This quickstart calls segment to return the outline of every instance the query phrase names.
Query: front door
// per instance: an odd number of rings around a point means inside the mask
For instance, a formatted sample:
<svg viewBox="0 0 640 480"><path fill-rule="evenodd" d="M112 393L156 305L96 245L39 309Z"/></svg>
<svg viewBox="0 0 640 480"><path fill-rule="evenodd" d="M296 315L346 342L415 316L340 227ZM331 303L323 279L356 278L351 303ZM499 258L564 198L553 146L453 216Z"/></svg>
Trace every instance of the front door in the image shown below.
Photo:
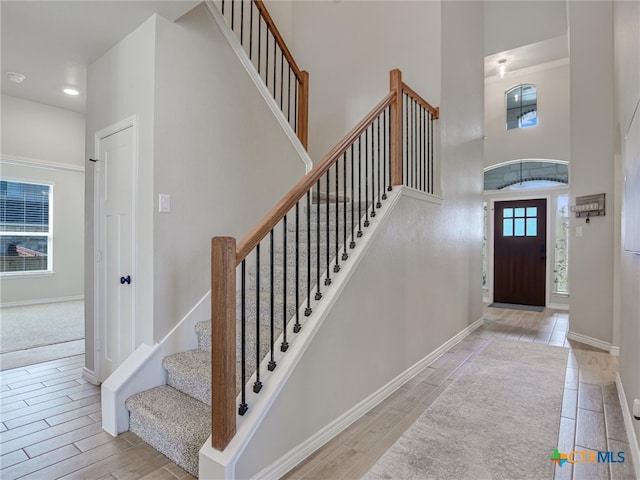
<svg viewBox="0 0 640 480"><path fill-rule="evenodd" d="M533 200L495 202L494 259L494 302L541 306L545 306L546 266L546 199L537 199Z"/></svg>
<svg viewBox="0 0 640 480"><path fill-rule="evenodd" d="M134 285L136 281L134 269L134 195L136 166L135 161L133 126L128 126L98 140L99 157L96 165L98 178L97 184L99 207L99 246L97 272L97 291L99 351L98 356L99 380L103 381L134 351L134 316L135 310Z"/></svg>

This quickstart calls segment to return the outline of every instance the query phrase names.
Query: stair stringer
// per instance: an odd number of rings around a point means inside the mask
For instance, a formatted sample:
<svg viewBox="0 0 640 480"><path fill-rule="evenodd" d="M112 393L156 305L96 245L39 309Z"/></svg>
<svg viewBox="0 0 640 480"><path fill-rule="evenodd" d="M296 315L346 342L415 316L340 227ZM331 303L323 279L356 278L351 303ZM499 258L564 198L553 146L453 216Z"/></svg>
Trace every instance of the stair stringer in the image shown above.
<svg viewBox="0 0 640 480"><path fill-rule="evenodd" d="M358 239L356 249L348 250L349 259L343 263L341 271L332 276L333 284L323 292L323 298L319 301L312 300L313 314L304 321L302 330L298 333L292 333L293 323L289 327L288 335L290 346L286 354L276 351L276 360L278 367L272 372L267 372L266 365L269 359L265 358L261 366L263 387L259 394L254 394L251 389L247 389L247 401L249 409L245 416L237 416L237 433L225 450L221 452L213 448L210 437L200 451L199 468L199 479L223 479L249 478L269 466L289 451L292 447L285 448L280 454L271 458L260 458L256 454L246 455L247 447L252 446L253 451L257 450L268 451L251 443L263 422L269 415L277 399L287 384L288 380L330 313L334 304L339 298L376 236L376 231L382 227L392 213L395 205L404 193L415 190L404 187L395 187L388 194L388 198L376 212L376 216L370 219L370 224L362 238ZM288 428L304 423L304 418L288 419L281 419ZM419 196L432 197L438 203L438 198L417 192ZM376 404L387 396L391 391L377 400Z"/></svg>
<svg viewBox="0 0 640 480"><path fill-rule="evenodd" d="M211 291L208 291L196 304L160 342L152 346L145 344L140 345L109 377L102 385L101 389L102 401L102 424L105 431L114 436L129 430L129 412L124 403L130 396L155 387L166 384L166 372L162 365L162 359L169 355L197 348L197 337L195 333L195 326L198 322L210 319L211 313Z"/></svg>

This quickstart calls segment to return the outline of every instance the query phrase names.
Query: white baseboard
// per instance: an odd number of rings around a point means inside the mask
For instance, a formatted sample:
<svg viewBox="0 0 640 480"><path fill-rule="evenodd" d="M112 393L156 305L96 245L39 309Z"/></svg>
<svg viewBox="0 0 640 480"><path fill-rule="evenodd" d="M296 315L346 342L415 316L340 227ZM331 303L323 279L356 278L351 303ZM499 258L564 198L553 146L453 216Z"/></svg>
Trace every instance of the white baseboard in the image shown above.
<svg viewBox="0 0 640 480"><path fill-rule="evenodd" d="M632 413L630 412L620 375L616 372L616 385L619 399L623 415L625 427L628 439L629 447L631 451L631 457L636 475L636 477L640 477L640 447L634 429Z"/></svg>
<svg viewBox="0 0 640 480"><path fill-rule="evenodd" d="M618 348L618 354L619 352L619 347L613 347L610 343L602 341L598 339L581 334L569 331L567 334L567 339L572 340L594 347L605 351L611 353L612 348Z"/></svg>
<svg viewBox="0 0 640 480"><path fill-rule="evenodd" d="M87 368L88 367L83 367L82 374L82 378L90 383L94 385L98 385L100 383L94 371Z"/></svg>
<svg viewBox="0 0 640 480"><path fill-rule="evenodd" d="M484 324L484 318L480 318L467 327L429 354L358 404L294 449L260 472L254 477L255 479L270 478L280 478L353 423L392 394L399 388L419 373L448 350Z"/></svg>
<svg viewBox="0 0 640 480"><path fill-rule="evenodd" d="M52 298L29 300L23 301L9 302L1 303L0 308L36 305L54 303L59 303L63 302L72 301L84 300L84 295L78 295L76 296L60 297Z"/></svg>

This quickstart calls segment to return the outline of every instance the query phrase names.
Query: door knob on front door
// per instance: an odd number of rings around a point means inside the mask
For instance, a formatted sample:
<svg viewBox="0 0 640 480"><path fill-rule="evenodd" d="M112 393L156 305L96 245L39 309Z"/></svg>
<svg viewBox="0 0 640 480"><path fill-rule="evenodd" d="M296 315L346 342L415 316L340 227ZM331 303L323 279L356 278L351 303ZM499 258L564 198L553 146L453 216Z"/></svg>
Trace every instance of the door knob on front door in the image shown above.
<svg viewBox="0 0 640 480"><path fill-rule="evenodd" d="M126 284L124 283L130 284L131 282L131 278L130 276L124 277L124 276L120 278L120 283L122 284Z"/></svg>

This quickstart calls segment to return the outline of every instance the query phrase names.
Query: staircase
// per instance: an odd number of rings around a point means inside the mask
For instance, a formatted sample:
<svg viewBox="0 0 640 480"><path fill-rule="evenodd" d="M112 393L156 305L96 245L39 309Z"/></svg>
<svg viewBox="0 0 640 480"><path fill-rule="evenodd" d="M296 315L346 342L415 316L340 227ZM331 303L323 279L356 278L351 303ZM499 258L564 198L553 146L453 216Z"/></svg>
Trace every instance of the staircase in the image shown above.
<svg viewBox="0 0 640 480"><path fill-rule="evenodd" d="M198 452L211 433L211 321L197 323L195 330L198 348L164 357L162 364L167 373L167 384L131 396L125 403L130 415L130 430L167 457L193 475L198 476ZM320 276L325 273L327 266L327 234L332 276L333 260L336 255L336 227L338 231L338 248L342 249L345 202L321 203L319 218L317 204L312 205L310 211L310 243L307 238L306 209L301 208L298 245L299 271L298 296L301 306L306 303L307 281L307 253L311 253L311 296L317 277L317 255L320 251ZM253 265L247 267L245 303L246 331L246 380L256 371L257 330L259 330L261 361L269 354L271 341L271 270L268 253L261 262L259 270ZM295 251L295 221L287 224L287 244L274 242L273 294L274 348L280 348L280 343L274 343L282 333L284 307L286 311L287 324L295 315L296 276ZM237 338L236 393L240 393L241 381L240 329L241 319L240 299L237 300ZM350 237L351 223L351 204L347 202L347 233ZM287 260L286 303L285 308L284 271L282 260L286 255ZM268 252L269 240L265 239L264 249ZM321 241L318 245L318 217ZM258 308L260 322L255 323ZM358 204L353 209L358 216ZM259 306L256 299L260 291ZM365 211L362 204L361 213Z"/></svg>

